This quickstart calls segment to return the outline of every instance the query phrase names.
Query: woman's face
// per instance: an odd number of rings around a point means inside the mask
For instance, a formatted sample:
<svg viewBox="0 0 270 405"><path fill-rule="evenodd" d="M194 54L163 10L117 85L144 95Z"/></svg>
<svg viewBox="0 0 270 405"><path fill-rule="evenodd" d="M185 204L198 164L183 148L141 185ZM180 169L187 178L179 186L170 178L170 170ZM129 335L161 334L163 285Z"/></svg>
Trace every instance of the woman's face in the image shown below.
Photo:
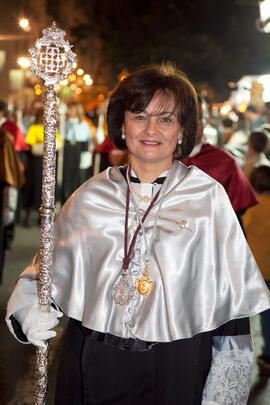
<svg viewBox="0 0 270 405"><path fill-rule="evenodd" d="M125 134L127 147L130 153L131 163L158 163L164 165L164 170L170 167L172 160L173 153L176 147L178 139L182 137L180 124L177 118L177 112L175 107L175 103L173 95L168 96L161 93L156 93L144 111L139 113L134 113L130 111L125 112L124 122L122 130Z"/></svg>
<svg viewBox="0 0 270 405"><path fill-rule="evenodd" d="M68 114L69 118L77 118L77 109L75 105L71 105L73 106L70 106L68 110Z"/></svg>

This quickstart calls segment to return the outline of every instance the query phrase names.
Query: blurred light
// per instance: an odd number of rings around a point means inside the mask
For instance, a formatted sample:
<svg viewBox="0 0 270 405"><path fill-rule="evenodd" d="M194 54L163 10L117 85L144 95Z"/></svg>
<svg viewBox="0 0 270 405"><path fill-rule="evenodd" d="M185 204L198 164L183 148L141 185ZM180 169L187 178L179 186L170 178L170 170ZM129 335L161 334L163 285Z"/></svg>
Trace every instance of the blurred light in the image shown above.
<svg viewBox="0 0 270 405"><path fill-rule="evenodd" d="M82 93L82 89L81 88L77 88L75 92L77 93L75 94L81 94Z"/></svg>
<svg viewBox="0 0 270 405"><path fill-rule="evenodd" d="M104 95L103 94L99 94L98 96L98 100L101 101L105 100L104 99Z"/></svg>
<svg viewBox="0 0 270 405"><path fill-rule="evenodd" d="M4 50L0 50L0 74L1 74L4 68L6 60L6 51Z"/></svg>
<svg viewBox="0 0 270 405"><path fill-rule="evenodd" d="M256 23L258 29L263 32L268 33L270 32L270 0L264 0L259 2L260 14L260 18Z"/></svg>
<svg viewBox="0 0 270 405"><path fill-rule="evenodd" d="M19 25L22 29L26 31L30 31L30 27L29 20L27 18L23 17L19 19Z"/></svg>
<svg viewBox="0 0 270 405"><path fill-rule="evenodd" d="M35 84L34 88L35 86L35 89L40 89L41 86L39 84Z"/></svg>
<svg viewBox="0 0 270 405"><path fill-rule="evenodd" d="M264 0L259 3L260 11L261 20L264 22L266 20L270 17L270 0Z"/></svg>
<svg viewBox="0 0 270 405"><path fill-rule="evenodd" d="M225 104L221 107L220 112L220 113L222 116L226 116L232 109L230 105L229 104Z"/></svg>
<svg viewBox="0 0 270 405"><path fill-rule="evenodd" d="M42 93L41 89L36 89L35 92L35 94L39 96L39 95L43 94Z"/></svg>
<svg viewBox="0 0 270 405"><path fill-rule="evenodd" d="M127 78L128 76L124 74L120 76L120 81L121 81Z"/></svg>
<svg viewBox="0 0 270 405"><path fill-rule="evenodd" d="M76 80L76 75L74 74L72 74L68 76L68 78L71 82L75 82Z"/></svg>
<svg viewBox="0 0 270 405"><path fill-rule="evenodd" d="M89 74L85 74L83 77L84 80L86 85L91 85L93 84L93 80Z"/></svg>
<svg viewBox="0 0 270 405"><path fill-rule="evenodd" d="M21 68L25 69L29 68L31 63L29 59L25 57L19 57L17 60L17 62Z"/></svg>
<svg viewBox="0 0 270 405"><path fill-rule="evenodd" d="M83 80L81 78L77 80L77 84L78 86L82 86L83 84Z"/></svg>
<svg viewBox="0 0 270 405"><path fill-rule="evenodd" d="M75 85L74 83L70 86L71 90L75 90L77 88L76 83Z"/></svg>
<svg viewBox="0 0 270 405"><path fill-rule="evenodd" d="M66 78L65 80L61 80L60 83L62 86L66 86L68 84L68 80Z"/></svg>
<svg viewBox="0 0 270 405"><path fill-rule="evenodd" d="M245 112L247 107L246 104L242 103L243 104L240 104L238 108L239 110L239 112L244 113Z"/></svg>
<svg viewBox="0 0 270 405"><path fill-rule="evenodd" d="M235 88L236 87L236 83L231 81L229 83L228 81L228 86L231 88Z"/></svg>
<svg viewBox="0 0 270 405"><path fill-rule="evenodd" d="M270 76L269 74L267 75L262 75L257 78L257 82L261 85L261 90L263 94L262 93L263 101L265 102L269 102L270 98Z"/></svg>
<svg viewBox="0 0 270 405"><path fill-rule="evenodd" d="M84 70L80 68L77 70L77 75L81 76L82 75L84 74Z"/></svg>
<svg viewBox="0 0 270 405"><path fill-rule="evenodd" d="M73 62L73 68L75 69L77 66L77 62Z"/></svg>
<svg viewBox="0 0 270 405"><path fill-rule="evenodd" d="M9 85L11 90L17 90L22 88L24 83L24 73L22 69L10 69L9 72Z"/></svg>

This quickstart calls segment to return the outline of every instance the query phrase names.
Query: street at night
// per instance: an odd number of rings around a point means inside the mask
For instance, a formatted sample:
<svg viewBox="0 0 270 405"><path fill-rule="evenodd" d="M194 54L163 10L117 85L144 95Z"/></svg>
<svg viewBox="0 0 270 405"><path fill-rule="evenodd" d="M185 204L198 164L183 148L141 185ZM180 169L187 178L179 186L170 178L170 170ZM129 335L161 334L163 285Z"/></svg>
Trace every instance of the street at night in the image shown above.
<svg viewBox="0 0 270 405"><path fill-rule="evenodd" d="M270 28L270 0L169 0L131 0L11 0L2 2L0 22L0 405L270 405Z"/></svg>

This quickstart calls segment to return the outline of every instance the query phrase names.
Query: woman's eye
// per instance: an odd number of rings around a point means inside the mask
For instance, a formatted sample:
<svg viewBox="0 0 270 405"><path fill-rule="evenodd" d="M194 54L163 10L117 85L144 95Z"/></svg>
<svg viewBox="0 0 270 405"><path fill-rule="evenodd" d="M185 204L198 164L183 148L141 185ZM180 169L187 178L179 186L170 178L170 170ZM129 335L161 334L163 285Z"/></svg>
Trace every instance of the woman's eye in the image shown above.
<svg viewBox="0 0 270 405"><path fill-rule="evenodd" d="M169 117L161 117L160 120L161 124L162 123L168 124L172 122L172 119Z"/></svg>
<svg viewBox="0 0 270 405"><path fill-rule="evenodd" d="M133 118L135 118L135 120L141 121L146 119L146 117L142 115L137 115Z"/></svg>

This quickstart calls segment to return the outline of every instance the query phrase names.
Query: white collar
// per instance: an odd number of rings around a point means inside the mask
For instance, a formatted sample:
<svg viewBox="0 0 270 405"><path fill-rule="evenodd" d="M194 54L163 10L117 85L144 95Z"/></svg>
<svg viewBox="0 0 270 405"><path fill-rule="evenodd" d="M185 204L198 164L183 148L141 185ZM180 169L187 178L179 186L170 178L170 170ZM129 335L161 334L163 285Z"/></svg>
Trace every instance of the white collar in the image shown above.
<svg viewBox="0 0 270 405"><path fill-rule="evenodd" d="M6 122L7 118L6 117L2 117L0 120L0 126L1 126Z"/></svg>
<svg viewBox="0 0 270 405"><path fill-rule="evenodd" d="M169 170L167 170L163 172L157 177L159 178L163 177L167 177ZM138 178L138 177L133 169L131 169L131 176L137 178ZM147 184L149 183L141 183L143 184ZM153 183L151 183L148 184L152 184Z"/></svg>

